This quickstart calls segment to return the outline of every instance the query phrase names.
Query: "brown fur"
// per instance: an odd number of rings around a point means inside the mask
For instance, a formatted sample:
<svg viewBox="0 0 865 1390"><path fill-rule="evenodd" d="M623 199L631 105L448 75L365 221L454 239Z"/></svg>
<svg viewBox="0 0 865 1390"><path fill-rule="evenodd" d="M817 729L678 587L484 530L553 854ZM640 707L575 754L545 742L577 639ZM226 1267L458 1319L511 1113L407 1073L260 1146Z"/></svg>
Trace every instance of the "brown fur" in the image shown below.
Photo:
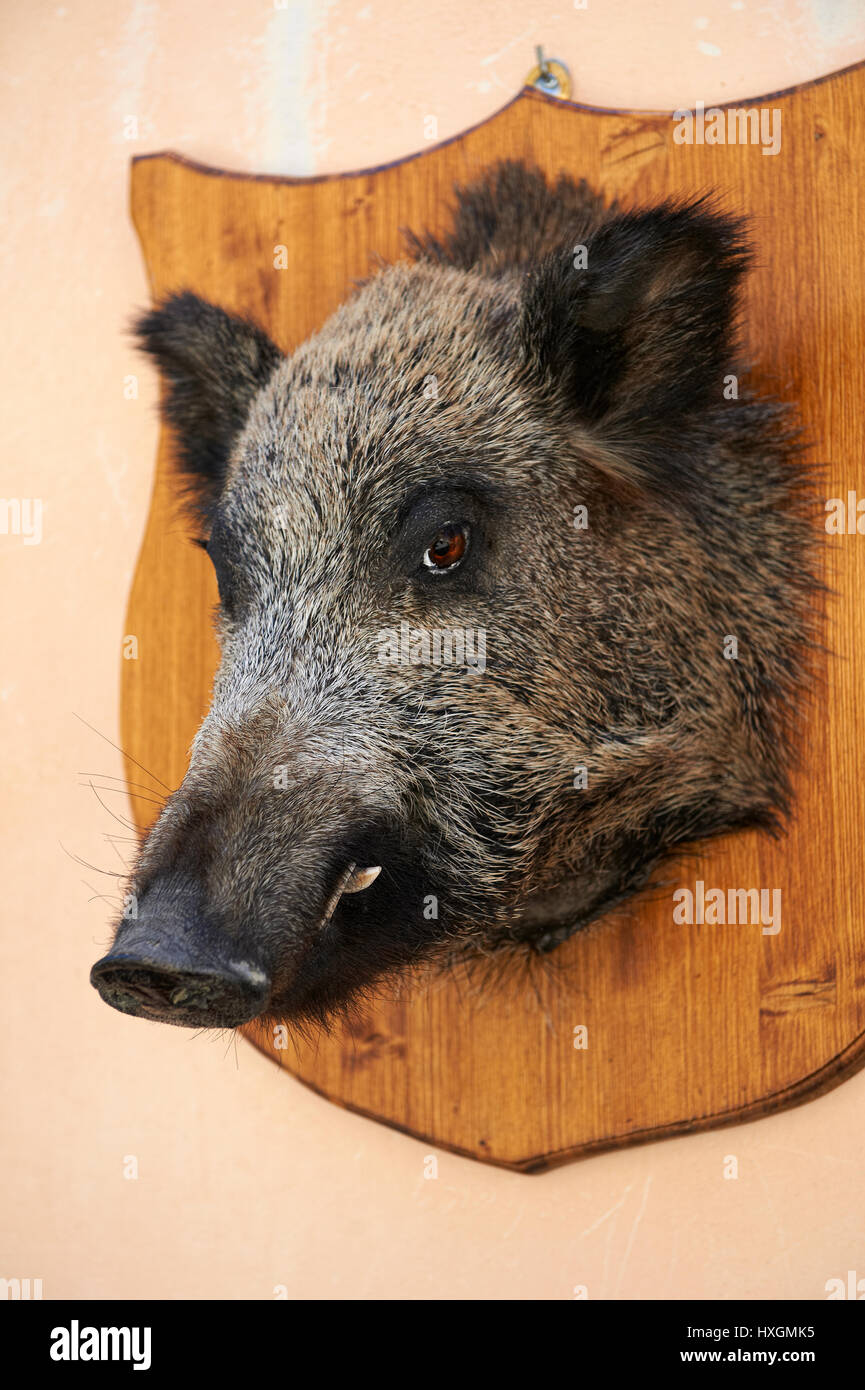
<svg viewBox="0 0 865 1390"><path fill-rule="evenodd" d="M162 367L181 466L193 475L222 594L222 665L186 778L145 844L135 878L140 917L162 944L171 933L172 884L208 939L227 940L270 979L265 1014L321 1018L388 972L468 946L551 946L646 883L653 866L675 845L742 826L772 827L788 805L792 723L802 692L812 541L804 516L808 482L786 406L748 394L724 400L724 377L736 371L735 289L748 260L741 225L703 203L624 214L564 175L549 188L540 173L505 163L459 196L449 237L410 236L410 258L375 275L287 360L260 331L189 295L176 296L141 320L140 338ZM376 635L405 621L414 629L485 628L486 671L377 662ZM453 575L429 577L418 564L438 526L462 519L472 528L469 557ZM344 899L323 928L323 909L347 861L384 866L373 887ZM214 1010L197 1019L163 1010L170 1022L239 1022ZM573 528L575 506L588 507L588 530ZM738 639L738 660L724 659L725 637ZM587 269L574 268L576 245L588 246ZM586 789L573 788L575 767L587 768ZM289 787L276 790L273 769L283 767ZM121 991L108 1002L140 1012Z"/></svg>

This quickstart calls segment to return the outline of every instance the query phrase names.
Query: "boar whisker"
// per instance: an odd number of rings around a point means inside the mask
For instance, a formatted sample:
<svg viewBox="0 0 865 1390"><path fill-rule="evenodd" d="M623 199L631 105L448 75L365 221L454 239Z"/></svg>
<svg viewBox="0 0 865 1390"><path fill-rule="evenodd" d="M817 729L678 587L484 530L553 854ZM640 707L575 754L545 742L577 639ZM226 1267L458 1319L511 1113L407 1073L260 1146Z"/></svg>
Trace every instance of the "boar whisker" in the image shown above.
<svg viewBox="0 0 865 1390"><path fill-rule="evenodd" d="M122 904L122 899L119 899L117 895L105 893L97 893L93 887L86 880L82 880L85 886L91 889L93 896L87 902L91 902L99 900L110 903L115 902Z"/></svg>
<svg viewBox="0 0 865 1390"><path fill-rule="evenodd" d="M74 711L75 717L94 733L101 738L154 781L164 788L170 796L170 788L155 775L134 758L123 748L115 743Z"/></svg>
<svg viewBox="0 0 865 1390"><path fill-rule="evenodd" d="M98 790L108 793L113 793L124 792L132 799L136 799L145 801L149 804L161 807L165 805L164 799L158 800L138 792L131 791L127 788L120 787L100 786ZM91 785L97 791L96 785L91 781L80 785Z"/></svg>
<svg viewBox="0 0 865 1390"><path fill-rule="evenodd" d="M80 772L77 774L82 777L89 778L99 777L109 781L115 781L120 783L128 789L133 787L140 788L153 796L155 789L150 787L145 784L129 781L128 779L110 774L100 773L101 774ZM160 797L157 804L165 804L167 797Z"/></svg>
<svg viewBox="0 0 865 1390"><path fill-rule="evenodd" d="M127 875L131 877L132 873L132 866L125 861L116 841L118 837L113 837L109 835L104 835L103 838L106 839L113 849L124 868ZM141 843L137 838L132 843ZM122 837L125 839L128 837Z"/></svg>
<svg viewBox="0 0 865 1390"><path fill-rule="evenodd" d="M73 852L68 850L61 842L61 848L73 861L90 870L107 876L111 876L120 879L124 879L128 877L128 873L123 873L113 870L101 869L97 866L92 864Z"/></svg>
<svg viewBox="0 0 865 1390"><path fill-rule="evenodd" d="M97 788L91 780L85 785L89 785L99 803L106 812L121 825L130 830L135 830L136 828L131 822L111 810L99 795Z"/></svg>

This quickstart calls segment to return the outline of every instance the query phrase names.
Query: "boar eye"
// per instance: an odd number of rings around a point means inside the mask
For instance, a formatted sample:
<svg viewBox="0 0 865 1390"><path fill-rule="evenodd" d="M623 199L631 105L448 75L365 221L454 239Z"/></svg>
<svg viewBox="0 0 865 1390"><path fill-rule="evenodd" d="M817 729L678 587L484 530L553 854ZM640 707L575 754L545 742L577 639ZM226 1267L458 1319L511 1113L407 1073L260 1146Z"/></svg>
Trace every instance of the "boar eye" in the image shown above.
<svg viewBox="0 0 865 1390"><path fill-rule="evenodd" d="M438 531L432 543L423 555L423 562L426 567L435 573L441 574L455 569L462 562L468 547L468 527L456 524L449 524Z"/></svg>

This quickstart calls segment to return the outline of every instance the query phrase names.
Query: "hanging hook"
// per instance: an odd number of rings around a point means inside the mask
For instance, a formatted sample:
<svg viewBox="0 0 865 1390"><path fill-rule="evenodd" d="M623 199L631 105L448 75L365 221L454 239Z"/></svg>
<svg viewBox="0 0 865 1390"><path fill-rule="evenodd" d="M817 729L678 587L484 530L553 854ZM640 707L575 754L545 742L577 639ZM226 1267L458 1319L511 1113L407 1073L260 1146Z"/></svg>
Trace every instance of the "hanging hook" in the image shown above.
<svg viewBox="0 0 865 1390"><path fill-rule="evenodd" d="M572 86L569 70L561 60L553 58L548 59L544 57L542 45L537 45L535 49L536 57L536 65L527 76L526 85L532 86L548 95L566 99L570 98Z"/></svg>

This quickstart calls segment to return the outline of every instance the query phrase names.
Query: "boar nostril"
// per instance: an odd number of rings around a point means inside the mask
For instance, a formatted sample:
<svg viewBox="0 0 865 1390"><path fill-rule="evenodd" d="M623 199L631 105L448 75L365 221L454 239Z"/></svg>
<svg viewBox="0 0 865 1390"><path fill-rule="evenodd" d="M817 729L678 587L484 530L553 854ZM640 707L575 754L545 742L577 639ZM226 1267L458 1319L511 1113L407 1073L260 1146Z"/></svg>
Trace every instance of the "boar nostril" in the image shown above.
<svg viewBox="0 0 865 1390"><path fill-rule="evenodd" d="M91 975L91 981L106 1003L125 1013L193 1026L236 1026L261 1012L268 995L267 980L262 972L240 974L233 972L180 970L169 967L159 968L148 962L112 962L107 960L96 964Z"/></svg>
<svg viewBox="0 0 865 1390"><path fill-rule="evenodd" d="M187 982L178 984L178 975L175 971L131 966L124 966L102 974L103 985L113 993L123 994L146 1008L163 1010L185 1004L191 1008L204 1006L213 991L213 986L206 976L202 978L197 989Z"/></svg>

